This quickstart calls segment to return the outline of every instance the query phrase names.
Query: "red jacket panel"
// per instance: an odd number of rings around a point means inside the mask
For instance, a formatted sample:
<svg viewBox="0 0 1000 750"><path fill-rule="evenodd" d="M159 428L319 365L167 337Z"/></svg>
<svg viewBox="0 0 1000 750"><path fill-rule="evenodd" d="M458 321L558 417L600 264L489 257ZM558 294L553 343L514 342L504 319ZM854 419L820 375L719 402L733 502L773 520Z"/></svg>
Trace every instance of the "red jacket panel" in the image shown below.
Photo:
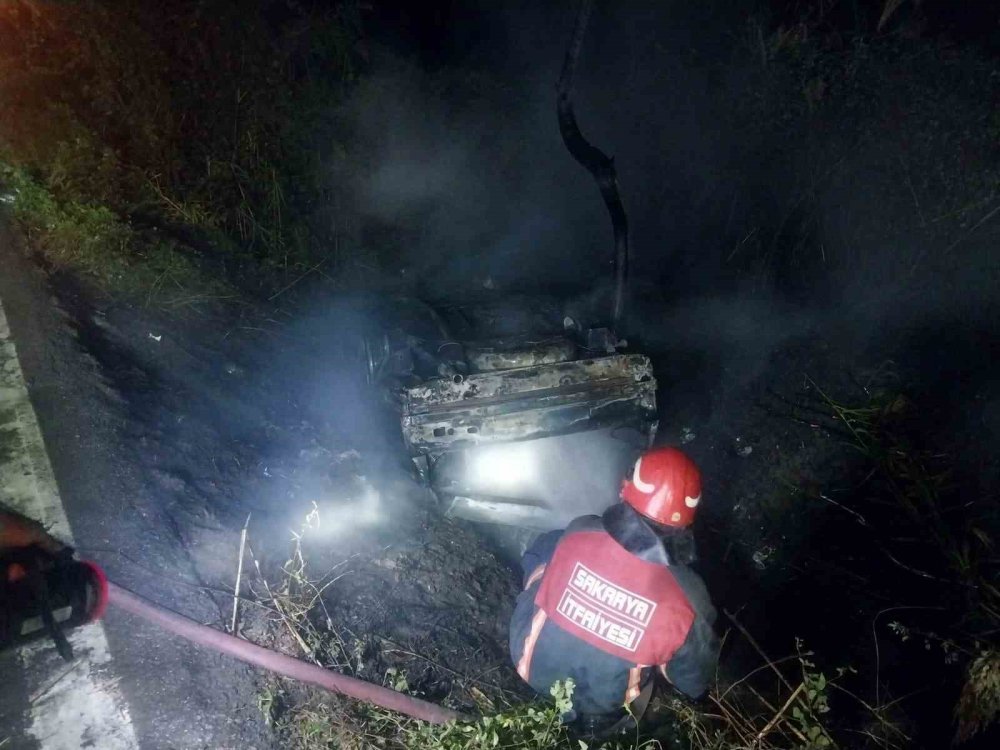
<svg viewBox="0 0 1000 750"><path fill-rule="evenodd" d="M606 533L595 530L569 535L560 543L547 567L534 602L552 622L595 648L635 664L649 666L667 663L684 642L695 618L695 613L684 592L667 567L643 560L631 554Z"/></svg>

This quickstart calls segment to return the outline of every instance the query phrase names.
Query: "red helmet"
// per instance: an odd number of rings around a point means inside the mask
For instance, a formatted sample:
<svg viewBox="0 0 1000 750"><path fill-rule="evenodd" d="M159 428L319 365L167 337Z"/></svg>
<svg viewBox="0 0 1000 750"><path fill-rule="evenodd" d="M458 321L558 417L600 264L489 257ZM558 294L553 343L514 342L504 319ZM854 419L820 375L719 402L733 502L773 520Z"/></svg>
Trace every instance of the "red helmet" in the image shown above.
<svg viewBox="0 0 1000 750"><path fill-rule="evenodd" d="M621 493L622 499L642 515L659 524L675 527L687 527L693 522L696 510L701 498L701 478L699 470L690 458L676 448L664 447L649 450L637 460L631 479L624 480Z"/></svg>

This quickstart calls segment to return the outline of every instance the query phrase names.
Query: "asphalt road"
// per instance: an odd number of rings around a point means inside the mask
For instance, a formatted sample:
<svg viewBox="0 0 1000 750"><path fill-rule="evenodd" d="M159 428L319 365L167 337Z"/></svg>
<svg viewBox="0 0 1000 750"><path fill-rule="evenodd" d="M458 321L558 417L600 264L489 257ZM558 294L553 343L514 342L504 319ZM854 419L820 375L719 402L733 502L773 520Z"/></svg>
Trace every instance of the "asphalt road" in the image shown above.
<svg viewBox="0 0 1000 750"><path fill-rule="evenodd" d="M56 534L72 539L81 555L99 561L113 580L161 604L217 627L224 621L224 597L208 595L199 583L217 584L235 564L237 534L207 508L179 510L178 497L187 494L178 473L156 468L159 464L174 464L183 429L167 433L155 427L166 419L184 420L173 412L184 395L144 363L114 355L104 311L87 307L69 288L60 288L21 252L11 234L0 225L0 299L9 328L0 317L0 396L0 454L7 456L7 465L0 461L0 500L45 518ZM259 748L272 746L269 732L256 708L256 675L249 667L175 639L113 608L102 624L74 635L83 658L70 670L44 645L27 652L0 654L0 745L6 750L26 748ZM32 487L15 482L14 462L19 461ZM31 436L40 428L45 450ZM194 427L200 441L213 437ZM32 410L20 396L26 386ZM192 453L203 447L192 437ZM157 413L154 421L136 417ZM127 310L116 314L135 321Z"/></svg>

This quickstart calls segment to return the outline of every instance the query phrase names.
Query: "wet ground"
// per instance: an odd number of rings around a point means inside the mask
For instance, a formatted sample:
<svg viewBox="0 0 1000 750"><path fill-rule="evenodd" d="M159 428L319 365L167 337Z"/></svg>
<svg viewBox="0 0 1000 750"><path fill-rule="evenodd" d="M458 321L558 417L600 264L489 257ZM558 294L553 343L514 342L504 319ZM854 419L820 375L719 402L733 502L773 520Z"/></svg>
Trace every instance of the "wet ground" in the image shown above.
<svg viewBox="0 0 1000 750"><path fill-rule="evenodd" d="M519 581L513 562L483 529L441 518L433 498L412 478L386 410L366 399L358 381L343 306L308 304L291 296L269 306L227 300L154 310L105 299L66 274L48 272L1 242L5 275L0 284L80 551L104 565L113 579L156 601L219 628L228 627L240 532L244 524L261 576L247 559L243 605L243 633L303 656L284 629L264 580L280 588L300 534L302 577L323 582L322 642L307 656L377 682L403 672L411 689L458 707L473 707L487 695L514 701L525 694L508 664L505 628ZM952 732L950 712L962 675L936 641L900 638L889 623L944 633L958 600L946 573L921 545L892 539L899 510L883 505L865 475L868 469L819 391L843 403L865 404L877 394L903 393L925 449L954 456L955 483L977 505L995 501L997 468L986 437L996 435L1000 398L989 364L998 344L988 325L923 327L881 341L814 316L799 316L784 335L763 341L714 326L699 347L662 339L647 325L646 340L661 382L661 440L685 445L705 471L707 503L698 527L703 569L717 603L750 630L773 659L789 655L800 637L824 669L850 666L849 689L884 702L904 698L897 713L918 746L941 748ZM112 614L108 634L144 747L265 747L275 742L257 703L274 685L249 670L195 650ZM735 637L725 653L722 673L737 677L760 659ZM287 686L274 711L296 699L296 688Z"/></svg>
<svg viewBox="0 0 1000 750"><path fill-rule="evenodd" d="M519 578L490 541L469 527L442 519L431 496L415 481L380 424L381 409L362 405L346 372L357 373L340 343L336 309L304 324L275 308L264 311L237 304L150 310L102 298L70 276L40 268L9 241L1 243L5 272L0 288L80 553L99 562L115 581L163 605L214 626L228 629L241 529L249 517L244 596L263 605L244 604L244 631L301 655L276 616L263 579L278 588L287 577L282 571L299 533L310 578L334 570L336 579L324 591L332 628L342 640L342 650L316 655L328 664L380 683L391 666L405 663L410 686L431 697L469 706L477 693L518 695L519 686L507 666L505 633ZM189 646L111 612L107 625L117 673L143 747L265 747L275 742L257 703L269 686L250 670ZM19 724L17 700L3 701L7 726Z"/></svg>

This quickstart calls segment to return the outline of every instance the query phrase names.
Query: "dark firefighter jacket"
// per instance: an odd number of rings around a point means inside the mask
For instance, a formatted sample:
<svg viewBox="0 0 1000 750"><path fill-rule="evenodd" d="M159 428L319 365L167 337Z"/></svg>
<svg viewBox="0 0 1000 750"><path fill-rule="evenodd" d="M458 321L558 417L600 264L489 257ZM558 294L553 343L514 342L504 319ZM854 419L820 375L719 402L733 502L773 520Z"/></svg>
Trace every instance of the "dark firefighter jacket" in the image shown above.
<svg viewBox="0 0 1000 750"><path fill-rule="evenodd" d="M574 711L585 714L611 714L636 699L657 670L684 694L696 699L706 691L715 667L719 645L713 626L716 614L701 578L685 565L677 564L662 541L632 508L620 502L602 515L577 518L564 532L551 532L539 538L524 556L524 590L518 598L510 629L510 651L519 675L540 694L547 694L554 682L572 678L575 684Z"/></svg>

